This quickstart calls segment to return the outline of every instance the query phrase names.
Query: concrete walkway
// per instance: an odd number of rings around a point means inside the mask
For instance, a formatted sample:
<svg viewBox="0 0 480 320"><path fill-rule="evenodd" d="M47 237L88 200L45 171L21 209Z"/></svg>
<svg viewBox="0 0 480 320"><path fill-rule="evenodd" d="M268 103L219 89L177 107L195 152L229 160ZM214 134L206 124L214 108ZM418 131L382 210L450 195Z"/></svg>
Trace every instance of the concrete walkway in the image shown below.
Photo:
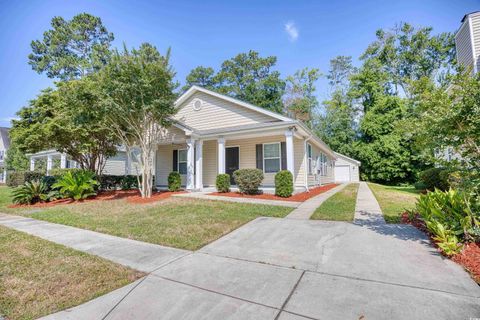
<svg viewBox="0 0 480 320"><path fill-rule="evenodd" d="M177 194L173 195L175 197L180 197L207 200L214 200L230 202L242 203L259 204L280 206L291 207L296 208L302 204L301 202L288 201L276 200L258 199L252 198L237 198L233 197L221 196L210 195L206 193L198 192L189 193Z"/></svg>
<svg viewBox="0 0 480 320"><path fill-rule="evenodd" d="M85 252L96 255L143 272L150 272L165 264L170 262L189 253L188 251L122 238L68 226L56 224L24 217L2 214L0 212L0 224L7 227L20 231Z"/></svg>
<svg viewBox="0 0 480 320"><path fill-rule="evenodd" d="M308 220L314 212L323 202L336 193L344 188L347 184L342 184L336 187L318 195L302 203L285 218L294 219Z"/></svg>
<svg viewBox="0 0 480 320"><path fill-rule="evenodd" d="M358 191L355 211L354 222L358 224L385 224L385 221L383 217L382 211L373 193L368 186L367 182L360 182Z"/></svg>

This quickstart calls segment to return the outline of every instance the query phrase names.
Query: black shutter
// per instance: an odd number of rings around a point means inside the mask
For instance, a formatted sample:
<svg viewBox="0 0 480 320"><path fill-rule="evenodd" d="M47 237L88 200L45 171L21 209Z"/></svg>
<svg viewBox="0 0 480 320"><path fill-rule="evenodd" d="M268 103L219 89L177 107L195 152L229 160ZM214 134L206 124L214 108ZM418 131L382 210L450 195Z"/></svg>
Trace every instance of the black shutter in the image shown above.
<svg viewBox="0 0 480 320"><path fill-rule="evenodd" d="M285 142L281 142L281 170L286 170L287 168L286 150L286 144Z"/></svg>
<svg viewBox="0 0 480 320"><path fill-rule="evenodd" d="M171 171L177 171L178 173L178 150L173 150L173 164L172 166L173 170Z"/></svg>
<svg viewBox="0 0 480 320"><path fill-rule="evenodd" d="M263 170L263 145L261 144L257 144L256 147L256 168L262 170Z"/></svg>

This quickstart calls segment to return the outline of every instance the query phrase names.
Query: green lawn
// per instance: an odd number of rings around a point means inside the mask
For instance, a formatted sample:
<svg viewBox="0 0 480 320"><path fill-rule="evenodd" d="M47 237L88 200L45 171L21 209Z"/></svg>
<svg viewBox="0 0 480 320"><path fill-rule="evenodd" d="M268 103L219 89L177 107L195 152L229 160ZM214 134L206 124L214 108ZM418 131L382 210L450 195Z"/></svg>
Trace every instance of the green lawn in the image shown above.
<svg viewBox="0 0 480 320"><path fill-rule="evenodd" d="M125 200L97 201L43 208L22 208L10 209L0 211L22 215L38 219L100 232L127 238L173 247L191 250L195 250L217 239L244 224L260 216L277 217L283 217L292 211L292 208L273 206L202 200L172 197L158 202L147 204L136 204L130 203ZM3 187L0 191L0 205L4 207L10 203L7 189Z"/></svg>
<svg viewBox="0 0 480 320"><path fill-rule="evenodd" d="M0 186L0 209L2 212L6 212L11 211L6 208L6 207L11 204L11 188L10 188L6 186Z"/></svg>
<svg viewBox="0 0 480 320"><path fill-rule="evenodd" d="M387 223L397 223L401 222L401 214L407 210L414 209L416 201L420 193L413 187L408 187L388 186L372 183L368 184L375 196L381 208Z"/></svg>
<svg viewBox="0 0 480 320"><path fill-rule="evenodd" d="M21 319L33 319L83 303L129 283L144 275L143 274L98 257L79 252L24 233L0 226L0 318L5 317L10 320Z"/></svg>
<svg viewBox="0 0 480 320"><path fill-rule="evenodd" d="M323 220L346 221L353 221L355 210L356 200L359 183L349 185L329 198L318 207L315 211L311 218L315 220Z"/></svg>

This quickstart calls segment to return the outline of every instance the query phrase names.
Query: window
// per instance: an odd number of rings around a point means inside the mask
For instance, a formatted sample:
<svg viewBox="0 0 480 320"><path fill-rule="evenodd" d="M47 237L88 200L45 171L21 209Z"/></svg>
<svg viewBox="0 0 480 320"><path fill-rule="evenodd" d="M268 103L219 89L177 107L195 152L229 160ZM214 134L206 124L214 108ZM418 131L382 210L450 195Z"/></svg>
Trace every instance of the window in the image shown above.
<svg viewBox="0 0 480 320"><path fill-rule="evenodd" d="M0 160L4 160L4 156L5 152L6 151L2 150L0 152Z"/></svg>
<svg viewBox="0 0 480 320"><path fill-rule="evenodd" d="M280 171L281 165L281 160L280 143L270 143L268 144L263 144L264 167L264 172L267 173L275 173L279 171Z"/></svg>
<svg viewBox="0 0 480 320"><path fill-rule="evenodd" d="M313 168L312 159L313 153L312 146L309 144L307 144L307 149L308 167L308 174L313 174Z"/></svg>
<svg viewBox="0 0 480 320"><path fill-rule="evenodd" d="M187 174L187 150L185 149L183 150L178 150L178 172L181 174Z"/></svg>

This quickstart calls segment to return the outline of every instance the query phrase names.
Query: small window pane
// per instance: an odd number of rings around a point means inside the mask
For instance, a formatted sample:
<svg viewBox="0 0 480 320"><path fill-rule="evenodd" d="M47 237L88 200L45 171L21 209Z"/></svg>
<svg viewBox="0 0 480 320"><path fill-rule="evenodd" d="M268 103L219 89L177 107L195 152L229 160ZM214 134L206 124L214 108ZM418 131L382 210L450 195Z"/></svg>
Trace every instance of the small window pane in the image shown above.
<svg viewBox="0 0 480 320"><path fill-rule="evenodd" d="M179 150L178 153L179 161L182 162L182 161L185 162L187 161L187 150Z"/></svg>
<svg viewBox="0 0 480 320"><path fill-rule="evenodd" d="M310 157L311 159L312 155L312 147L309 143L307 146L308 153L308 157Z"/></svg>
<svg viewBox="0 0 480 320"><path fill-rule="evenodd" d="M280 151L279 144L265 144L264 147L264 158L269 158L280 157Z"/></svg>
<svg viewBox="0 0 480 320"><path fill-rule="evenodd" d="M187 174L187 163L185 162L181 163L179 163L179 173L182 174Z"/></svg>
<svg viewBox="0 0 480 320"><path fill-rule="evenodd" d="M265 159L265 173L274 173L280 171L280 160L278 159Z"/></svg>

